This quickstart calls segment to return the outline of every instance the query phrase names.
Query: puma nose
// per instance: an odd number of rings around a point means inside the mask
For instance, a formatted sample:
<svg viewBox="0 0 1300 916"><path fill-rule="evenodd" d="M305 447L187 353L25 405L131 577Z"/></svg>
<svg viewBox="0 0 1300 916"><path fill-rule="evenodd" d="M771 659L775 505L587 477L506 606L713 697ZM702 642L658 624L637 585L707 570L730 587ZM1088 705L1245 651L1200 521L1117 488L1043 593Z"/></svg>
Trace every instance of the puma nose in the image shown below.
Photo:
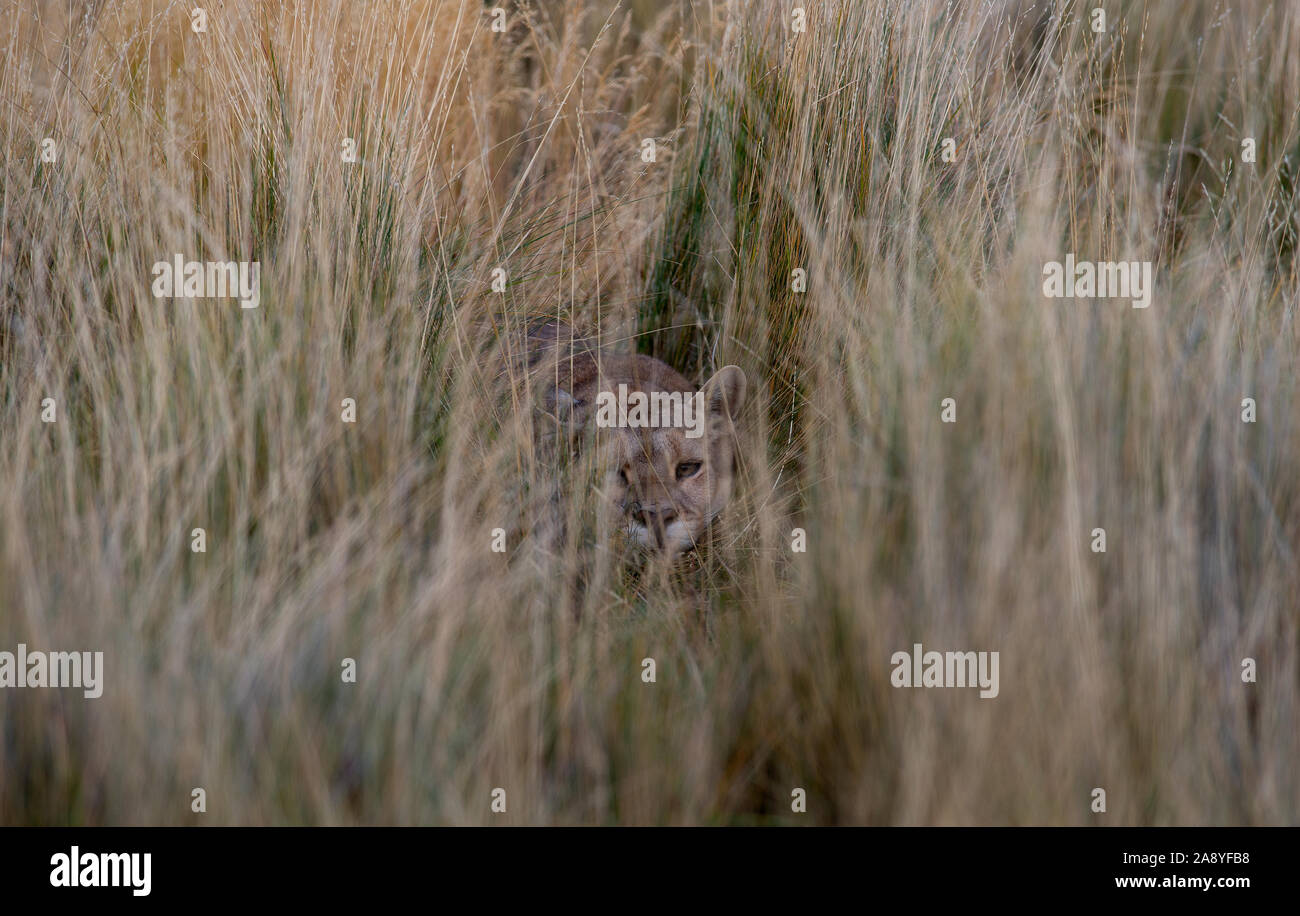
<svg viewBox="0 0 1300 916"><path fill-rule="evenodd" d="M671 507L656 509L641 507L637 507L633 513L633 518L649 530L665 530L677 517L677 512Z"/></svg>

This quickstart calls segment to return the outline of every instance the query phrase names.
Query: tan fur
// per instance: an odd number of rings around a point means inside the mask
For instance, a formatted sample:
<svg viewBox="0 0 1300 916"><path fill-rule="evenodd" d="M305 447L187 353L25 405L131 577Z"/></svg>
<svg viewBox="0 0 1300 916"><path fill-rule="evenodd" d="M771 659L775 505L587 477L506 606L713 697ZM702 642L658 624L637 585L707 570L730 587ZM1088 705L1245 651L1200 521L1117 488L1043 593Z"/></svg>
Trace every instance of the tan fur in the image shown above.
<svg viewBox="0 0 1300 916"><path fill-rule="evenodd" d="M611 512L633 540L645 547L676 553L692 548L730 499L735 471L734 417L742 404L747 383L741 369L727 365L703 386L706 415L704 436L691 439L682 427L634 428L604 428L596 430ZM697 391L686 379L663 362L647 356L604 353L575 338L566 326L548 323L530 333L533 366L543 412L556 418L577 442L595 426L597 396L603 391L614 392L624 383L629 392L681 392L685 397Z"/></svg>

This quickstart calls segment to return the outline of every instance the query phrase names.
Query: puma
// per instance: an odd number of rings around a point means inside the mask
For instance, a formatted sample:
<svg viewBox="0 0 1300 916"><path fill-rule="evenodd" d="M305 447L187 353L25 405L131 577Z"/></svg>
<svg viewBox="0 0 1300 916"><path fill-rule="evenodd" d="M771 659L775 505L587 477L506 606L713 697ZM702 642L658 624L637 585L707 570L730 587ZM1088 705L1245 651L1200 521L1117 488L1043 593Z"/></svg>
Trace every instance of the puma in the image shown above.
<svg viewBox="0 0 1300 916"><path fill-rule="evenodd" d="M693 548L730 499L735 475L735 418L744 401L747 384L743 370L731 364L722 368L698 391L684 377L660 360L644 355L607 353L576 336L567 324L546 321L529 329L529 362L541 413L561 425L575 443L587 439L593 428L604 471L609 509L633 541L653 551L676 554ZM617 393L625 400L635 400L682 403L693 399L703 407L702 430L661 418L658 425L609 425L596 422L597 406Z"/></svg>

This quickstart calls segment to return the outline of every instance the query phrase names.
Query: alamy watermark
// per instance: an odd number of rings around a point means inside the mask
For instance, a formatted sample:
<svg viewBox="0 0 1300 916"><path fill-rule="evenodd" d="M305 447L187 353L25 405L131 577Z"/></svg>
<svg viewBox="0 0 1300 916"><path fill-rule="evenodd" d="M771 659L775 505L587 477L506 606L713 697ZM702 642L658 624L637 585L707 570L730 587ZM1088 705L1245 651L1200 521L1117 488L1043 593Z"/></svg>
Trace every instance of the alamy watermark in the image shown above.
<svg viewBox="0 0 1300 916"><path fill-rule="evenodd" d="M82 688L85 698L96 699L103 694L103 652L58 652L28 651L27 645L20 643L16 652L0 651L0 688L19 687Z"/></svg>
<svg viewBox="0 0 1300 916"><path fill-rule="evenodd" d="M257 308L260 301L260 262L238 261L186 261L181 253L175 253L172 261L159 261L152 264L151 273L153 277L152 291L155 298L238 298L243 309Z"/></svg>
<svg viewBox="0 0 1300 916"><path fill-rule="evenodd" d="M704 435L706 421L703 392L659 391L648 392L636 391L629 393L627 385L620 383L616 394L611 391L602 391L597 396L596 422L599 427L649 428L667 426L684 427L686 438L699 438Z"/></svg>
<svg viewBox="0 0 1300 916"><path fill-rule="evenodd" d="M978 651L955 652L923 651L922 643L913 644L911 653L900 651L893 653L889 662L894 666L890 681L895 688L910 687L980 687L980 698L996 698L999 693L999 652Z"/></svg>
<svg viewBox="0 0 1300 916"><path fill-rule="evenodd" d="M1068 253L1064 263L1049 260L1043 267L1043 295L1049 298L1131 298L1133 308L1146 308L1150 305L1152 289L1152 261L1093 262L1089 261L1076 261L1073 253Z"/></svg>
<svg viewBox="0 0 1300 916"><path fill-rule="evenodd" d="M52 887L131 887L133 895L139 897L148 896L151 891L151 853L105 853L81 852L79 846L73 845L68 853L57 853L51 857L50 863L53 867L49 878Z"/></svg>

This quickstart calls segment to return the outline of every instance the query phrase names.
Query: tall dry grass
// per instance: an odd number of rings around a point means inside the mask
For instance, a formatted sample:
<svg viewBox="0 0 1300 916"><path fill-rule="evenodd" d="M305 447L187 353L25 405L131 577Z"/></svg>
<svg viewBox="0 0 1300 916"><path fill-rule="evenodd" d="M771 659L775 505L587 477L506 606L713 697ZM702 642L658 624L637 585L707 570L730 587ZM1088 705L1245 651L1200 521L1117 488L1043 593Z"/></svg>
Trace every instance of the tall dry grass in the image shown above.
<svg viewBox="0 0 1300 916"><path fill-rule="evenodd" d="M807 4L808 32L793 35L786 2L508 4L510 30L495 35L482 5L454 0L212 2L206 36L189 31L189 3L105 0L69 16L67 3L5 0L0 26L0 648L103 650L105 695L90 702L73 690L0 690L0 820L6 823L505 823L1239 824L1300 822L1300 411L1296 405L1300 11L1286 2L1107 4L1108 32L1090 32L1086 4L856 0ZM751 376L737 498L699 554L673 566L630 557L600 519L600 469L581 462L556 471L531 444L526 401L500 377L524 321L543 314L572 320L617 346L655 354L696 380L733 361ZM153 298L149 266L173 255L261 262L261 306ZM891 688L890 654L913 645L1000 652L1001 694ZM1153 304L1043 298L1042 266L1070 252L1089 260L1153 260ZM556 473L566 481L569 538L558 548L535 535ZM358 139L360 163L341 162L342 137ZM1258 683L1241 683L1242 658L1258 660ZM1241 422L1241 398L1257 399L1258 423ZM341 682L342 658L357 659L358 683ZM191 788L206 789L208 812L191 813ZM808 813L791 813L793 788L807 789ZM507 813L489 811L493 788L507 789ZM1089 550L1092 528L1106 528L1107 553ZM358 423L339 421L345 397L357 399ZM1090 811L1093 787L1107 789L1107 813ZM207 529L207 553L190 552L193 528ZM58 162L39 161L44 137L57 140ZM488 549L496 527L509 532L506 554ZM940 423L940 400L952 397L958 422ZM1242 138L1257 139L1257 162L1241 162ZM793 528L806 529L807 553L790 551ZM42 423L42 399L56 399L58 422ZM642 139L657 139L656 162L641 161Z"/></svg>

